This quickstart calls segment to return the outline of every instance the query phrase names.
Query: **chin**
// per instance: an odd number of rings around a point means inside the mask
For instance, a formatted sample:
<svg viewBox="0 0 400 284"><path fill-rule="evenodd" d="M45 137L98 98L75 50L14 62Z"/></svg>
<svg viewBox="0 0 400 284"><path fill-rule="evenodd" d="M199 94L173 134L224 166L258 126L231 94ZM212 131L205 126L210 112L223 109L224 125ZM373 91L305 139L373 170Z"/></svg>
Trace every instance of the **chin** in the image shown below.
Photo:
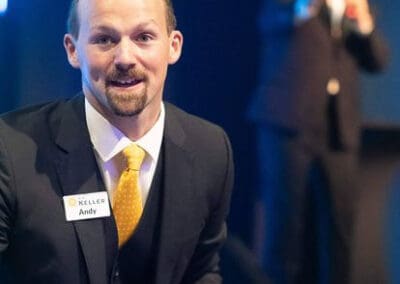
<svg viewBox="0 0 400 284"><path fill-rule="evenodd" d="M133 96L131 93L130 97L120 97L116 96L112 97L108 97L108 102L109 108L113 114L122 117L131 117L139 115L146 108L147 102L147 97L145 94L138 96Z"/></svg>
<svg viewBox="0 0 400 284"><path fill-rule="evenodd" d="M113 112L116 116L123 117L134 117L140 114L143 110L142 108L140 109L129 110L123 109L124 110L118 109L114 109L113 107Z"/></svg>
<svg viewBox="0 0 400 284"><path fill-rule="evenodd" d="M133 117L138 115L143 112L146 106L146 101L144 100L138 100L140 101L136 101L130 105L127 105L130 103L122 103L124 102L116 103L112 103L110 104L110 108L113 114L117 116L124 117Z"/></svg>

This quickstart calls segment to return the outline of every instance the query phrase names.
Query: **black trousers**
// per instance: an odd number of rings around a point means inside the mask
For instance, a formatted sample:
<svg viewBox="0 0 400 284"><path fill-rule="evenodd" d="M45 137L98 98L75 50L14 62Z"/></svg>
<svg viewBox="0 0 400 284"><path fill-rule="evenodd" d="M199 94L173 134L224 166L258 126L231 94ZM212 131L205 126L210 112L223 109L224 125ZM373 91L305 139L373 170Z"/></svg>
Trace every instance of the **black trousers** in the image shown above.
<svg viewBox="0 0 400 284"><path fill-rule="evenodd" d="M259 190L262 207L263 229L259 233L262 237L261 242L258 246L264 268L273 283L280 284L302 283L307 284L319 283L324 284L344 284L349 283L349 278L354 211L358 190L357 152L340 150L336 147L332 148L323 140L313 145L312 140L306 135L296 135L276 129L265 127L260 127L258 132L259 162Z"/></svg>

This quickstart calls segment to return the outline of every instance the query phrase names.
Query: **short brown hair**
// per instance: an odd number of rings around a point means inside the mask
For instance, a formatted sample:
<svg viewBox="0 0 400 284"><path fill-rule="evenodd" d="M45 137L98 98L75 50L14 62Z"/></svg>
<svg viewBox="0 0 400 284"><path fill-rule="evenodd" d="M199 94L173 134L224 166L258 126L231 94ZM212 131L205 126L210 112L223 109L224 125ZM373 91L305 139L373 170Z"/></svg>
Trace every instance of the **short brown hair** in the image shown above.
<svg viewBox="0 0 400 284"><path fill-rule="evenodd" d="M79 0L72 0L71 3L68 16L67 23L67 32L77 39L79 35L79 27L80 23L79 21L78 10L77 8ZM169 33L174 30L176 29L177 23L172 3L172 0L164 0L167 10L167 28Z"/></svg>

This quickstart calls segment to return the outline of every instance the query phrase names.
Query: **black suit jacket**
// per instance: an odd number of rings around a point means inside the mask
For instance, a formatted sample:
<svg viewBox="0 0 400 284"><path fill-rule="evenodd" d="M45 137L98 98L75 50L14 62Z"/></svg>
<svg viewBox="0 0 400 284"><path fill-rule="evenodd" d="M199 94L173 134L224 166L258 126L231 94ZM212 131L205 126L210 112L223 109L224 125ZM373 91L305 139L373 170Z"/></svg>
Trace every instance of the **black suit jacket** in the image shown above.
<svg viewBox="0 0 400 284"><path fill-rule="evenodd" d="M85 120L83 95L79 95L70 100L41 105L6 114L0 121L0 253L1 269L0 282L45 283L69 284L74 283L118 283L118 274L116 270L117 234L113 217L72 222L66 222L62 200L63 195L86 193L105 190L94 155ZM218 251L226 236L225 219L228 211L233 173L231 148L226 134L218 127L186 113L167 103L164 139L164 192L161 211L162 215L156 268L155 283L220 283ZM105 231L111 232L111 241L106 244Z"/></svg>
<svg viewBox="0 0 400 284"><path fill-rule="evenodd" d="M263 45L261 52L261 66L259 82L259 86L250 104L249 115L253 121L295 133L320 133L326 131L327 123L328 94L326 90L328 81L332 78L337 78L340 83L340 93L336 98L335 109L338 120L339 136L344 146L353 147L357 146L359 138L360 110L358 79L360 70L373 71L380 71L387 63L388 53L387 47L375 31L368 36L362 36L356 33L349 20L344 17L342 29L344 35L340 38L332 37L329 17L326 7L323 5L318 15L301 23L295 24L294 19L294 1L274 0L265 0L262 14L259 22Z"/></svg>

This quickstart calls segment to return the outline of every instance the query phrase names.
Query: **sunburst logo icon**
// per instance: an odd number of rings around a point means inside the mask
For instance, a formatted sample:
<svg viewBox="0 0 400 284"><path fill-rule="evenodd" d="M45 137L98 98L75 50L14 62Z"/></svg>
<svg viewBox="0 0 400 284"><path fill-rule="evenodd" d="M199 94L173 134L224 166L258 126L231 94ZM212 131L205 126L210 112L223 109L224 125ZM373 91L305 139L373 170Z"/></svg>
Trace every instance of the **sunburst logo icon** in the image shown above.
<svg viewBox="0 0 400 284"><path fill-rule="evenodd" d="M77 205L77 201L76 198L71 198L73 197L69 198L67 202L70 207L75 207Z"/></svg>

